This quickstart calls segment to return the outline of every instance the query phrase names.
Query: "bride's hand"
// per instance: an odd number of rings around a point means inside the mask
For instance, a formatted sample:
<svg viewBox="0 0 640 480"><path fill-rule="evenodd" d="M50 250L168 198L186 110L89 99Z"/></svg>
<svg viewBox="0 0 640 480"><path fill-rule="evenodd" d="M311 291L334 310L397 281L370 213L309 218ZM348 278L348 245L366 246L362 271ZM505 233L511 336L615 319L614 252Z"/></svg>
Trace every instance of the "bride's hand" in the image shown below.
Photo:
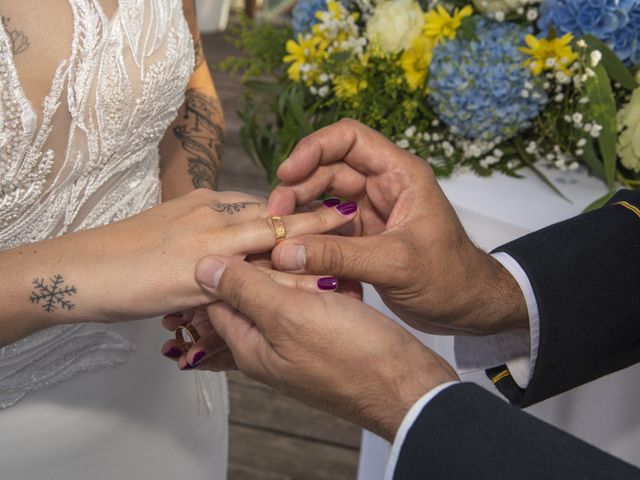
<svg viewBox="0 0 640 480"><path fill-rule="evenodd" d="M16 340L29 333L54 324L92 321L107 322L150 317L209 303L212 299L211 294L200 287L194 277L195 265L199 259L211 253L242 257L246 255L272 250L276 243L275 234L266 218L256 218L263 210L263 201L238 193L222 193L199 190L122 221L103 227L71 234L0 253L0 274L13 279L8 298L13 301L0 317L1 323L13 326L12 334L2 338L4 343ZM340 207L319 209L313 212L293 215L283 218L289 236L328 232L346 224L357 216L357 212L340 213ZM46 284L57 275L64 280L62 285L75 287L73 294L63 298L73 306L70 310L57 303L52 311L45 311L43 303L29 302L33 279L41 279ZM23 323L16 327L27 315L31 324Z"/></svg>
<svg viewBox="0 0 640 480"><path fill-rule="evenodd" d="M267 218L257 218L264 206L262 201L243 194L233 194L199 190L174 201L168 202L139 216L114 225L108 241L114 255L109 261L117 264L121 270L118 276L121 280L127 279L125 288L121 290L122 302L111 305L107 302L106 315L108 320L115 317L142 318L209 303L212 299L211 294L202 289L194 277L195 266L198 260L208 253L218 253L242 257L246 255L269 251L277 244L274 232ZM347 223L354 218L355 214L344 215L336 208L324 208L311 213L299 214L283 217L288 236L292 237L310 232L320 233L332 230Z"/></svg>
<svg viewBox="0 0 640 480"><path fill-rule="evenodd" d="M182 370L188 370L198 367L205 370L224 370L235 369L235 364L226 344L216 332L213 327L207 312L207 305L185 311L172 313L163 318L162 325L172 333L179 327L191 324L196 330L200 338L197 342L180 345L175 338L168 339L161 347L162 354L176 361L178 367ZM331 276L298 275L279 272L272 269L269 255L253 255L248 257L247 261L257 267L282 286L315 293L337 292L358 299L362 299L362 287L360 283L348 280L343 281Z"/></svg>

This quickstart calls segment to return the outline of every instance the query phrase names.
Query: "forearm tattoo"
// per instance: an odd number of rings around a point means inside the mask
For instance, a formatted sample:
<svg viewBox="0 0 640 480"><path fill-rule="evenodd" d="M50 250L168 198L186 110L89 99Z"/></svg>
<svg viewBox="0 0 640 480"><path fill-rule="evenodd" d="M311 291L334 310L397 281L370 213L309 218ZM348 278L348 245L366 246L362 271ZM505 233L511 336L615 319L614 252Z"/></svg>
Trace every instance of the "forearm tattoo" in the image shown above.
<svg viewBox="0 0 640 480"><path fill-rule="evenodd" d="M65 284L63 276L60 273L51 277L46 282L44 278L35 278L32 283L34 288L29 298L31 303L41 305L44 310L50 313L59 309L72 311L76 306L67 298L77 294L77 290L75 286L70 286Z"/></svg>
<svg viewBox="0 0 640 480"><path fill-rule="evenodd" d="M261 202L253 201L245 201L247 202L223 203L218 203L213 206L214 211L221 213L225 213L231 215L238 213L245 209L249 206L257 205L261 205Z"/></svg>
<svg viewBox="0 0 640 480"><path fill-rule="evenodd" d="M188 89L185 96L184 113L183 117L184 123L175 126L173 130L175 135L181 141L182 147L188 154L188 171L192 178L194 188L206 188L215 189L217 182L223 147L224 136L222 108L219 99L214 96L206 95L193 89Z"/></svg>
<svg viewBox="0 0 640 480"><path fill-rule="evenodd" d="M1 16L0 20L11 41L12 45L12 52L14 56L24 52L29 48L30 44L29 37L22 31L9 28L10 18L5 16Z"/></svg>
<svg viewBox="0 0 640 480"><path fill-rule="evenodd" d="M194 39L194 47L195 59L194 70L199 68L203 63L205 59L204 54L202 43L201 39Z"/></svg>

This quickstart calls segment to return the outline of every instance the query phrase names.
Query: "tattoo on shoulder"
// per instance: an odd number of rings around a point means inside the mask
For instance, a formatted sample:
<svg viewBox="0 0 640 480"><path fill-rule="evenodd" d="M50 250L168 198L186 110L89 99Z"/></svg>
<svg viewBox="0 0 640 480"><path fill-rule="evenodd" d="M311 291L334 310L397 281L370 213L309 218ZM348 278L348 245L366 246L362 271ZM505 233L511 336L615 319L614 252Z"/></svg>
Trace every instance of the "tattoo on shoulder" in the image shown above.
<svg viewBox="0 0 640 480"><path fill-rule="evenodd" d="M46 280L43 278L35 278L33 281L33 290L29 298L31 303L41 305L44 310L50 313L59 309L72 311L76 306L67 298L77 294L77 290L75 286L71 286L65 283L63 276L59 273Z"/></svg>
<svg viewBox="0 0 640 480"><path fill-rule="evenodd" d="M217 203L212 207L214 211L221 213L225 213L231 215L238 213L243 210L247 208L248 206L261 205L261 202L253 201L245 201L247 202L223 203Z"/></svg>
<svg viewBox="0 0 640 480"><path fill-rule="evenodd" d="M217 183L219 169L223 148L224 137L222 108L219 99L213 96L206 95L193 89L188 89L185 96L183 123L175 126L173 130L175 135L181 141L182 147L188 154L188 169L194 188L207 188L214 189Z"/></svg>
<svg viewBox="0 0 640 480"><path fill-rule="evenodd" d="M0 16L2 25L9 36L12 44L12 52L14 56L24 52L29 48L30 44L29 37L22 31L14 29L11 29L9 25L10 21L10 17Z"/></svg>

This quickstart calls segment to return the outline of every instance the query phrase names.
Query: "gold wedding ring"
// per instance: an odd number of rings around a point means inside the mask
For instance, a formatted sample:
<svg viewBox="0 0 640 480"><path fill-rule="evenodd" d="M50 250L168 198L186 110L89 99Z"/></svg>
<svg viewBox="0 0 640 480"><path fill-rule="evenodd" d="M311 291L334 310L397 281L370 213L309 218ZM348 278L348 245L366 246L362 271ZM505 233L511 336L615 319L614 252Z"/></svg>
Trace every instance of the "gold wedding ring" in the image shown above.
<svg viewBox="0 0 640 480"><path fill-rule="evenodd" d="M188 325L178 327L174 332L179 347L185 352L189 347L197 342L201 338L196 328L191 324L186 324Z"/></svg>
<svg viewBox="0 0 640 480"><path fill-rule="evenodd" d="M271 227L275 235L276 245L286 239L286 228L284 223L282 217L278 216L274 216L269 218Z"/></svg>

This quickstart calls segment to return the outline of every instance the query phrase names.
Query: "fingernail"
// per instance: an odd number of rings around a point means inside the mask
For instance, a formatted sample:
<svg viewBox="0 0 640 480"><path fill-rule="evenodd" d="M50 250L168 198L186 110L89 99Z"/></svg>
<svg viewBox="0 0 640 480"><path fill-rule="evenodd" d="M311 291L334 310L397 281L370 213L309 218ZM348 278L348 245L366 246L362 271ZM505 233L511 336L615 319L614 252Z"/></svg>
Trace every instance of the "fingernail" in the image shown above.
<svg viewBox="0 0 640 480"><path fill-rule="evenodd" d="M294 244L285 244L280 247L279 251L280 269L286 271L296 271L304 269L306 262L306 251L303 246Z"/></svg>
<svg viewBox="0 0 640 480"><path fill-rule="evenodd" d="M181 370L189 370L193 369L197 367L197 365L192 365L187 363L184 367L181 368Z"/></svg>
<svg viewBox="0 0 640 480"><path fill-rule="evenodd" d="M200 351L195 354L193 358L193 361L188 364L195 367L201 363L201 362L204 358L206 354L204 351Z"/></svg>
<svg viewBox="0 0 640 480"><path fill-rule="evenodd" d="M290 162L290 157L289 157L283 161L278 168L278 170L279 170L285 166L286 164Z"/></svg>
<svg viewBox="0 0 640 480"><path fill-rule="evenodd" d="M324 200L322 203L328 208L332 208L337 206L340 205L341 201L337 198L331 198Z"/></svg>
<svg viewBox="0 0 640 480"><path fill-rule="evenodd" d="M343 215L350 215L357 211L358 207L357 202L353 201L350 201L337 206L336 209Z"/></svg>
<svg viewBox="0 0 640 480"><path fill-rule="evenodd" d="M164 319L165 318L174 317L179 318L183 318L183 316L184 316L182 312L173 312L173 313L165 315Z"/></svg>
<svg viewBox="0 0 640 480"><path fill-rule="evenodd" d="M321 290L327 291L332 290L336 290L338 287L338 279L335 277L324 277L317 280L317 287Z"/></svg>
<svg viewBox="0 0 640 480"><path fill-rule="evenodd" d="M208 257L199 262L196 273L196 278L199 283L211 288L217 288L226 267L226 265L214 258Z"/></svg>
<svg viewBox="0 0 640 480"><path fill-rule="evenodd" d="M163 355L169 358L175 359L180 357L182 353L181 350L175 347L171 347L168 351L163 353Z"/></svg>

